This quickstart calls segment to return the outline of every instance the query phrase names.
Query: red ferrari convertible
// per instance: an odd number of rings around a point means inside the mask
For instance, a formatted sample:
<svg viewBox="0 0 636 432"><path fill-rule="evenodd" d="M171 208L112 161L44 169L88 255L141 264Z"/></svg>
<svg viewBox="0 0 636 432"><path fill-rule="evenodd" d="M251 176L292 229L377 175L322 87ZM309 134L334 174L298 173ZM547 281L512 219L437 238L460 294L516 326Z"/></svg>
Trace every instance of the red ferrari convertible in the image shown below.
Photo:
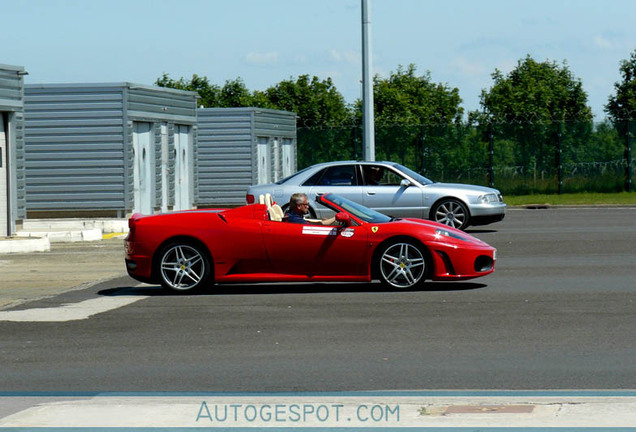
<svg viewBox="0 0 636 432"><path fill-rule="evenodd" d="M280 207L268 201L231 209L197 210L147 216L133 215L129 221L130 231L125 241L126 265L129 275L142 282L159 283L165 288L181 292L196 291L216 283L257 282L370 281L377 278L389 288L406 289L419 287L427 278L438 281L462 280L484 276L493 272L496 258L496 250L487 244L461 231L428 220L391 218L334 194L318 196L316 201L335 212L337 226L291 223L282 221Z"/></svg>

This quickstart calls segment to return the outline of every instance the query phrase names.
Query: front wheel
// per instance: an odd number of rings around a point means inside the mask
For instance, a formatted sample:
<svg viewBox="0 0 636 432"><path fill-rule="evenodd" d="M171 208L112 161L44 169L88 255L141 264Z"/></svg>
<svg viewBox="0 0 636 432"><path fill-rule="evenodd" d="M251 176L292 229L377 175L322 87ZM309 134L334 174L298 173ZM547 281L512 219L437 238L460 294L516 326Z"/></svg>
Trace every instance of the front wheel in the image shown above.
<svg viewBox="0 0 636 432"><path fill-rule="evenodd" d="M165 246L160 253L159 262L159 273L161 285L166 289L178 292L193 292L198 291L207 284L212 273L210 260L204 250L199 246L182 242L174 242Z"/></svg>
<svg viewBox="0 0 636 432"><path fill-rule="evenodd" d="M423 282L429 270L429 262L427 258L427 254L422 250L420 246L408 241L399 241L388 244L384 247L377 256L380 280L386 287L401 289L409 289L415 287Z"/></svg>
<svg viewBox="0 0 636 432"><path fill-rule="evenodd" d="M470 218L468 210L464 204L457 200L453 199L445 199L436 204L431 213L431 219L437 222L462 230L468 226Z"/></svg>

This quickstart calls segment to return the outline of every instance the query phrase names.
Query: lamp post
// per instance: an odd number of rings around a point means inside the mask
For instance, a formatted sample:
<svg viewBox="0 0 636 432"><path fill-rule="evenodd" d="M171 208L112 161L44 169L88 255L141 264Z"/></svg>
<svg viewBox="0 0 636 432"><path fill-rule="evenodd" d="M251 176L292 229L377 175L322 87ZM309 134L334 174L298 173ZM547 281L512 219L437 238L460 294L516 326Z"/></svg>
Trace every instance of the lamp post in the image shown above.
<svg viewBox="0 0 636 432"><path fill-rule="evenodd" d="M375 161L375 143L374 112L373 89L371 53L370 46L370 28L371 26L368 0L361 0L362 20L362 48L363 70L362 82L363 86L362 104L363 110L363 157L365 161Z"/></svg>

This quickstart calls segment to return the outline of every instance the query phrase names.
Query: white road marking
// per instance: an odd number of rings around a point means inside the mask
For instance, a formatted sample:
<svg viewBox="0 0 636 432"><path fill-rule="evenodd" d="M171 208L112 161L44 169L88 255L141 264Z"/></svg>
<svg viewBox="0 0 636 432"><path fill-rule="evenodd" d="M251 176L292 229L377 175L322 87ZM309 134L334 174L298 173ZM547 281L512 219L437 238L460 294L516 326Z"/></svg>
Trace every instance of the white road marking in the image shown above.
<svg viewBox="0 0 636 432"><path fill-rule="evenodd" d="M0 311L0 321L25 322L63 322L87 319L94 315L116 309L133 303L148 297L146 296L105 296L97 298L83 301L78 303L64 304L58 307L25 309L26 310Z"/></svg>

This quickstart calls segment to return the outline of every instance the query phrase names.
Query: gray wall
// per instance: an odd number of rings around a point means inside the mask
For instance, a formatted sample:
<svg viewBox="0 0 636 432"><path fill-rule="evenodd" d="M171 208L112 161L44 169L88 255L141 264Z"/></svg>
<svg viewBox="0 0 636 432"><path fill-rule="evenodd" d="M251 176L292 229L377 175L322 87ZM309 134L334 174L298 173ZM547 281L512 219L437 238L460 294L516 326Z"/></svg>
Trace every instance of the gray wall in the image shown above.
<svg viewBox="0 0 636 432"><path fill-rule="evenodd" d="M205 108L198 111L198 139L197 143L199 194L197 203L199 207L233 206L245 204L245 194L250 185L257 183L258 173L258 166L256 158L256 148L259 138L275 138L293 140L294 153L292 170L296 171L296 114L288 112L255 108Z"/></svg>
<svg viewBox="0 0 636 432"><path fill-rule="evenodd" d="M133 208L133 163L132 140L133 120L153 123L154 148L155 206L161 206L161 174L161 123L165 122L172 133L175 123L196 127L196 93L125 83L107 84L58 84L26 85L25 90L26 205L29 212L115 212L119 217Z"/></svg>
<svg viewBox="0 0 636 432"><path fill-rule="evenodd" d="M27 210L49 210L104 209L116 210L125 209L125 147L124 92L122 86L92 85L27 85L25 91L27 195Z"/></svg>
<svg viewBox="0 0 636 432"><path fill-rule="evenodd" d="M17 221L26 217L25 185L24 132L24 77L26 73L23 67L0 64L0 110L6 118L7 133L7 157L2 162L7 169L7 185L8 227L0 227L0 233L11 235L15 233Z"/></svg>

